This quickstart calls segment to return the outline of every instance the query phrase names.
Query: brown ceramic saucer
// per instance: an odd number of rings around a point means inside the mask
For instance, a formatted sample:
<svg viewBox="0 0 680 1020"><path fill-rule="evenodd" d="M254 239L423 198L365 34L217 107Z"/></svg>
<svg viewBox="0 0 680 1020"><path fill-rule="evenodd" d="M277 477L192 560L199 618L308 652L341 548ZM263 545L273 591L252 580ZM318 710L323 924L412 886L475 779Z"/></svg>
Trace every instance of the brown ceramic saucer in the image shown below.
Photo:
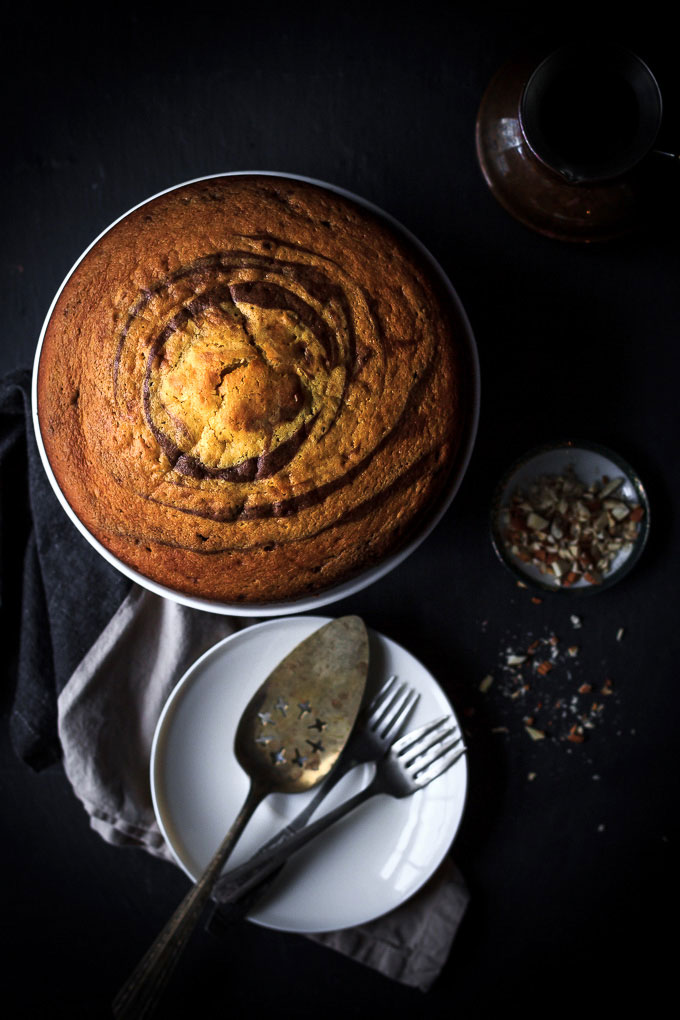
<svg viewBox="0 0 680 1020"><path fill-rule="evenodd" d="M528 59L514 61L503 66L493 78L482 98L476 122L476 150L481 169L492 194L508 212L530 229L557 240L585 243L612 239L630 231L637 224L640 204L640 185L634 172L610 181L572 184L538 160L529 147L521 130L519 108L524 87L536 64Z"/></svg>

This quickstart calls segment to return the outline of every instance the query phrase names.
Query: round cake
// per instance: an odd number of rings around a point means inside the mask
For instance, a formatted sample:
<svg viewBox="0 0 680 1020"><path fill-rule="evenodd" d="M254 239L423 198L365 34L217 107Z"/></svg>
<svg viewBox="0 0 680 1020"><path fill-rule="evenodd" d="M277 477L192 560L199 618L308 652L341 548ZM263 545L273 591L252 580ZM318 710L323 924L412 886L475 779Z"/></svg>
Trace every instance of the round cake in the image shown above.
<svg viewBox="0 0 680 1020"><path fill-rule="evenodd" d="M299 180L262 175L239 175L207 179L172 190L140 206L108 231L77 266L61 292L45 331L37 382L39 427L47 458L63 496L88 531L123 563L176 592L227 603L262 603L296 599L344 581L401 547L437 503L470 430L472 375L461 320L435 274L412 245L380 217L332 191Z"/></svg>

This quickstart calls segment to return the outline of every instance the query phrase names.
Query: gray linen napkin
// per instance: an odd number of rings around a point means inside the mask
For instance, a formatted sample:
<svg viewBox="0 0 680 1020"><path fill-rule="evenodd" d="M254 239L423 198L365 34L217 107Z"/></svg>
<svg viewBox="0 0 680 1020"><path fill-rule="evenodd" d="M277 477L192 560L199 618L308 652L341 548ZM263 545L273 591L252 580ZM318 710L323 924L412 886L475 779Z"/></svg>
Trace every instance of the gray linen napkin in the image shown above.
<svg viewBox="0 0 680 1020"><path fill-rule="evenodd" d="M164 702L187 667L213 644L245 625L247 621L187 609L135 585L76 669L58 698L58 723L65 770L75 792L84 805L93 828L107 841L117 845L138 846L166 860L174 860L155 821L148 778L152 738ZM418 893L398 909L372 923L345 930L308 936L407 985L426 991L443 968L469 898L462 876L452 862L448 860Z"/></svg>

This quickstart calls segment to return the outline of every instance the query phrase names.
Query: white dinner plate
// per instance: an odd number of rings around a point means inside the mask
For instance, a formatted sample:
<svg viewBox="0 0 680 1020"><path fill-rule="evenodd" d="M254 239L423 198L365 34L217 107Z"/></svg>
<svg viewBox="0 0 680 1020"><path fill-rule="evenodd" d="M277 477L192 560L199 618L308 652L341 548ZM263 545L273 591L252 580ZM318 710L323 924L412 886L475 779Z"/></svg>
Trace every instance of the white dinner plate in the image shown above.
<svg viewBox="0 0 680 1020"><path fill-rule="evenodd" d="M285 655L329 619L325 617L288 617L250 626L223 640L197 660L174 689L159 718L152 749L150 781L157 820L176 861L193 880L200 875L231 825L246 796L250 781L235 759L233 747L238 720L255 691ZM467 783L466 757L423 790L402 800L379 794L340 821L293 857L249 917L265 927L294 932L328 931L364 923L395 908L417 891L436 869L452 843L463 815ZM383 635L370 631L370 682L379 684L393 672L420 691L420 701L408 724L410 729L454 711L435 679L410 653ZM257 809L230 858L230 867L242 863L264 842L292 819L314 794L271 794ZM342 779L320 807L319 815L368 784L375 766L361 765Z"/></svg>

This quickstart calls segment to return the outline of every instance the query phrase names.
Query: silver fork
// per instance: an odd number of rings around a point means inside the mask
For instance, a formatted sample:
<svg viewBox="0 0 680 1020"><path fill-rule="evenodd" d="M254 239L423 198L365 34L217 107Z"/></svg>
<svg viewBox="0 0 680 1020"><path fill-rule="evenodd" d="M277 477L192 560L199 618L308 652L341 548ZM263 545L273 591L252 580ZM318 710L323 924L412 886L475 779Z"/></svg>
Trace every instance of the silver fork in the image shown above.
<svg viewBox="0 0 680 1020"><path fill-rule="evenodd" d="M327 795L344 776L357 765L376 761L385 754L416 706L420 696L411 686L404 682L399 685L397 675L391 675L365 710L365 718L360 718L351 735L343 753L337 764L308 805L287 825L285 829L261 848L263 850L272 845L286 834L293 833L304 826Z"/></svg>
<svg viewBox="0 0 680 1020"><path fill-rule="evenodd" d="M383 793L399 798L411 795L442 775L466 753L465 747L456 750L463 741L452 716L446 716L421 727L394 741L387 753L378 761L375 776L367 787L319 819L296 832L268 852L260 852L243 865L228 872L221 877L215 887L215 898L225 903L238 899L250 890L257 887L283 864L289 857L317 835L376 794Z"/></svg>
<svg viewBox="0 0 680 1020"><path fill-rule="evenodd" d="M412 713L421 695L405 682L399 683L396 675L391 675L366 708L358 721L339 761L306 807L285 827L260 848L248 861L248 865L268 861L272 852L287 841L292 835L303 828L327 795L348 772L360 764L375 762L384 756ZM246 916L254 903L269 887L275 876L274 868L268 869L261 883L248 883L253 895L240 897L234 885L227 900L223 901L219 895L219 882L213 891L213 898L224 908L220 915L221 922L234 921Z"/></svg>

